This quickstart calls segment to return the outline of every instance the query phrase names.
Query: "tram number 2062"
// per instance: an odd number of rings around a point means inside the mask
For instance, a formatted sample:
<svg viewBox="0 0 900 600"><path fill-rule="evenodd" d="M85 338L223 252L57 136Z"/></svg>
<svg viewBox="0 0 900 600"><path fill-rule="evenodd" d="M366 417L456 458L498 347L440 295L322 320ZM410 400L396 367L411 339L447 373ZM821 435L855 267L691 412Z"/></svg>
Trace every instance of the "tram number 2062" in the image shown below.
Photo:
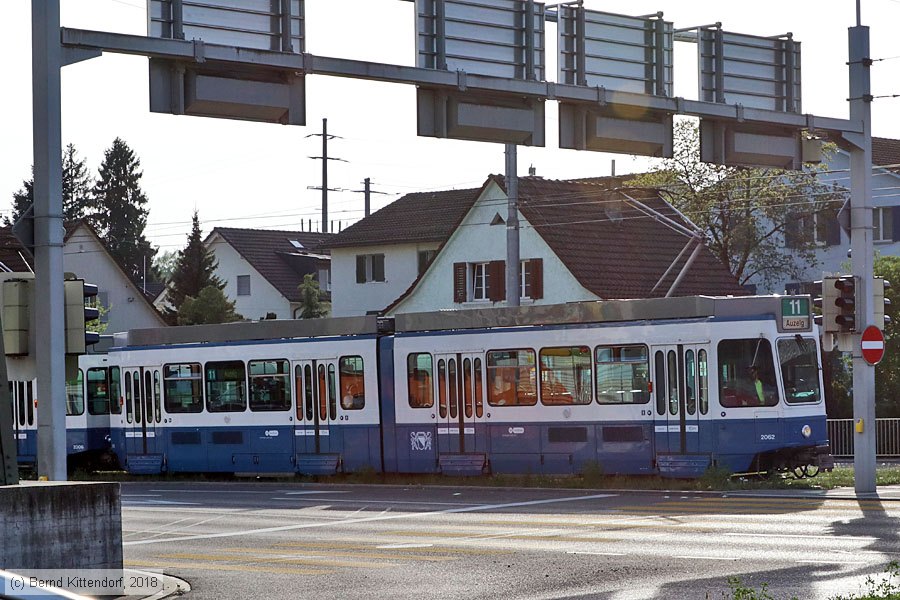
<svg viewBox="0 0 900 600"><path fill-rule="evenodd" d="M775 441L777 435L773 434L760 434L760 441Z"/></svg>

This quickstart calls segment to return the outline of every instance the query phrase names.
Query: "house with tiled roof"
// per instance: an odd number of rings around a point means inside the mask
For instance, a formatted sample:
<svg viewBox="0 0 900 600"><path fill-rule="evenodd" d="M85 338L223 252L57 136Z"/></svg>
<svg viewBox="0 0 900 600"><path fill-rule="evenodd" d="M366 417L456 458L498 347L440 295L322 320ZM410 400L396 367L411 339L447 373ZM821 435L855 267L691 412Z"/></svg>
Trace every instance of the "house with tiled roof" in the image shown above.
<svg viewBox="0 0 900 600"><path fill-rule="evenodd" d="M299 288L306 274L313 274L320 285L321 299L329 301L331 297L331 277L329 250L319 248L333 235L324 233L216 227L203 242L214 255L218 263L216 274L225 284L223 291L228 298L236 302L235 310L245 318L254 320L269 318L290 319L297 317L301 299Z"/></svg>
<svg viewBox="0 0 900 600"><path fill-rule="evenodd" d="M623 188L623 178L607 178L582 181L554 181L536 177L519 178L520 295L522 304L554 304L584 300L663 297L679 279L675 295L738 295L746 292L705 246L696 253L690 251L693 227L654 190ZM480 189L410 194L335 236L330 242L334 280L333 312L337 317L374 313L388 314L505 305L505 275L507 198L504 177L491 175Z"/></svg>
<svg viewBox="0 0 900 600"><path fill-rule="evenodd" d="M106 324L105 334L126 331L130 328L153 328L167 325L152 303L150 293L145 293L142 283L132 281L116 260L108 251L94 229L84 220L66 223L63 250L63 265L64 271L73 273L87 282L98 286L97 302L102 306L100 321ZM11 227L0 227L0 271L19 272L33 272L33 257L12 234Z"/></svg>
<svg viewBox="0 0 900 600"><path fill-rule="evenodd" d="M872 173L873 239L875 252L884 255L900 256L900 140L887 138L872 137ZM803 226L811 228L818 247L816 254L818 265L810 268L797 280L786 280L776 283L772 289L766 290L761 288L761 292L810 292L810 282L822 279L823 274L838 274L846 271L845 264L848 260L847 252L850 247L849 235L838 225L837 212L840 206L834 206L830 211L808 216L798 221ZM827 159L827 166L818 178L841 189L850 190L850 158L848 152L839 149Z"/></svg>

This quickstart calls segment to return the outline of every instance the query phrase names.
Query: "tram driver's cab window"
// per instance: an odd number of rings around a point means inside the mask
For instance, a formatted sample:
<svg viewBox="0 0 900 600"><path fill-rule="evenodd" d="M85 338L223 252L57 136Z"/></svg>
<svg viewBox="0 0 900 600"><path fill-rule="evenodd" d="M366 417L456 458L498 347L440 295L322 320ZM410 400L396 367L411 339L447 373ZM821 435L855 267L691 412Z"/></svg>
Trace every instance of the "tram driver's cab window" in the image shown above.
<svg viewBox="0 0 900 600"><path fill-rule="evenodd" d="M770 342L762 338L722 340L718 346L719 397L722 406L729 408L775 406L779 401L772 350Z"/></svg>

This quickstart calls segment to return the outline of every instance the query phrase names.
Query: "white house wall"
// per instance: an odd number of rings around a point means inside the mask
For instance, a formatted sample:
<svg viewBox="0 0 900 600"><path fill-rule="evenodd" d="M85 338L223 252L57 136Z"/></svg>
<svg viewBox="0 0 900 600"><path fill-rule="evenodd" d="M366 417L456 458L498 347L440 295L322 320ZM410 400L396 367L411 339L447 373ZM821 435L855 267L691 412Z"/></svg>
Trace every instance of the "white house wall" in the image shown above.
<svg viewBox="0 0 900 600"><path fill-rule="evenodd" d="M453 263L475 263L506 259L506 224L488 225L498 213L505 220L507 212L507 196L495 183L491 183L484 191L464 219L461 225L452 235L413 292L389 313L392 314L505 305L505 302L494 303L489 301L454 303ZM535 300L533 304L552 304L599 299L582 286L540 236L519 213L520 260L543 258L543 299Z"/></svg>
<svg viewBox="0 0 900 600"><path fill-rule="evenodd" d="M150 306L141 296L142 292L133 284L116 264L95 236L82 227L78 227L69 237L64 246L63 264L65 272L72 272L87 282L97 285L100 297L107 311L103 318L107 324L105 334L123 332L129 329L158 327L166 325Z"/></svg>
<svg viewBox="0 0 900 600"><path fill-rule="evenodd" d="M349 248L334 248L331 252L331 270L332 316L360 316L372 311L380 311L387 307L409 288L418 276L418 252L437 249L439 245L435 243L408 243L392 245L362 246ZM356 283L356 256L384 253L384 282Z"/></svg>
<svg viewBox="0 0 900 600"><path fill-rule="evenodd" d="M218 264L215 275L226 283L223 291L227 298L236 302L235 311L247 319L263 319L269 313L275 313L277 319L293 319L290 302L235 250L232 246L217 235L209 242L208 247L214 254ZM250 295L238 296L237 289L237 276L250 276Z"/></svg>
<svg viewBox="0 0 900 600"><path fill-rule="evenodd" d="M846 265L849 261L848 252L850 245L849 236L842 229L840 245L822 246L815 252L819 264L806 270L799 279L785 278L773 284L771 289L758 288L759 293L784 293L786 283L798 281L814 281L822 279L823 274L837 274L850 272ZM878 208L900 205L896 191L900 184L900 176L875 167L873 171L872 184L872 206ZM849 156L845 151L838 151L831 158L827 166L827 171L818 177L824 183L832 183L850 189ZM895 256L900 254L900 242L874 242L874 251L878 254Z"/></svg>

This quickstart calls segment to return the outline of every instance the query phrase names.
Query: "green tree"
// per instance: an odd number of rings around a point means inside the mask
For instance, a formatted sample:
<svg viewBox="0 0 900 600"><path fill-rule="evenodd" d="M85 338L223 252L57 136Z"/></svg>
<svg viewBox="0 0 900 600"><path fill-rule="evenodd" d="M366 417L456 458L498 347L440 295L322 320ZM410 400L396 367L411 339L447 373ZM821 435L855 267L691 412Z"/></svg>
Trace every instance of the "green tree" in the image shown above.
<svg viewBox="0 0 900 600"><path fill-rule="evenodd" d="M121 138L116 138L111 147L106 150L99 172L99 177L93 189L93 221L110 254L115 257L126 272L135 281L141 281L146 267L150 267L150 275L154 277L152 266L156 251L144 236L148 213L147 205L148 200L140 186L140 161L129 146Z"/></svg>
<svg viewBox="0 0 900 600"><path fill-rule="evenodd" d="M221 289L211 285L202 289L197 297L186 297L179 308L177 315L177 325L213 324L237 321L244 318L235 312L235 302L228 301Z"/></svg>
<svg viewBox="0 0 900 600"><path fill-rule="evenodd" d="M154 259L154 269L163 281L168 281L172 278L178 263L179 251L169 250L157 254Z"/></svg>
<svg viewBox="0 0 900 600"><path fill-rule="evenodd" d="M90 215L92 202L91 198L93 179L86 165L86 159L79 158L75 146L71 143L66 146L62 156L62 192L64 219L68 222L76 220ZM12 215L4 220L7 225L14 223L28 208L33 202L33 166L32 168L32 178L23 182L23 188L13 194Z"/></svg>
<svg viewBox="0 0 900 600"><path fill-rule="evenodd" d="M226 284L214 274L218 264L212 252L205 247L202 239L198 213L195 209L193 216L191 230L185 248L178 253L167 294L167 299L172 308L168 312L169 319L178 314L183 302L189 297L197 298L203 288L211 286L221 291Z"/></svg>
<svg viewBox="0 0 900 600"><path fill-rule="evenodd" d="M817 265L813 214L833 219L844 200L846 192L820 182L813 167L803 171L729 167L701 162L699 155L699 130L693 121L680 121L675 126L674 158L663 160L659 167L630 181L629 185L662 188L671 203L707 234L709 247L742 284L757 282L767 287L787 277L797 279L809 268ZM817 223L824 224L827 219L819 218Z"/></svg>
<svg viewBox="0 0 900 600"><path fill-rule="evenodd" d="M305 319L319 318L326 317L330 312L331 308L330 303L320 300L320 287L318 281L314 278L313 274L305 274L303 282L298 287L301 294L300 318Z"/></svg>
<svg viewBox="0 0 900 600"><path fill-rule="evenodd" d="M892 303L885 307L885 314L891 317L890 323L885 324L875 323L877 327L882 327L885 335L885 350L883 360L875 367L875 385L876 413L878 417L900 417L900 325L897 310L900 305L900 256L876 256L873 265L875 276L884 277L893 286L885 291L885 298Z"/></svg>

